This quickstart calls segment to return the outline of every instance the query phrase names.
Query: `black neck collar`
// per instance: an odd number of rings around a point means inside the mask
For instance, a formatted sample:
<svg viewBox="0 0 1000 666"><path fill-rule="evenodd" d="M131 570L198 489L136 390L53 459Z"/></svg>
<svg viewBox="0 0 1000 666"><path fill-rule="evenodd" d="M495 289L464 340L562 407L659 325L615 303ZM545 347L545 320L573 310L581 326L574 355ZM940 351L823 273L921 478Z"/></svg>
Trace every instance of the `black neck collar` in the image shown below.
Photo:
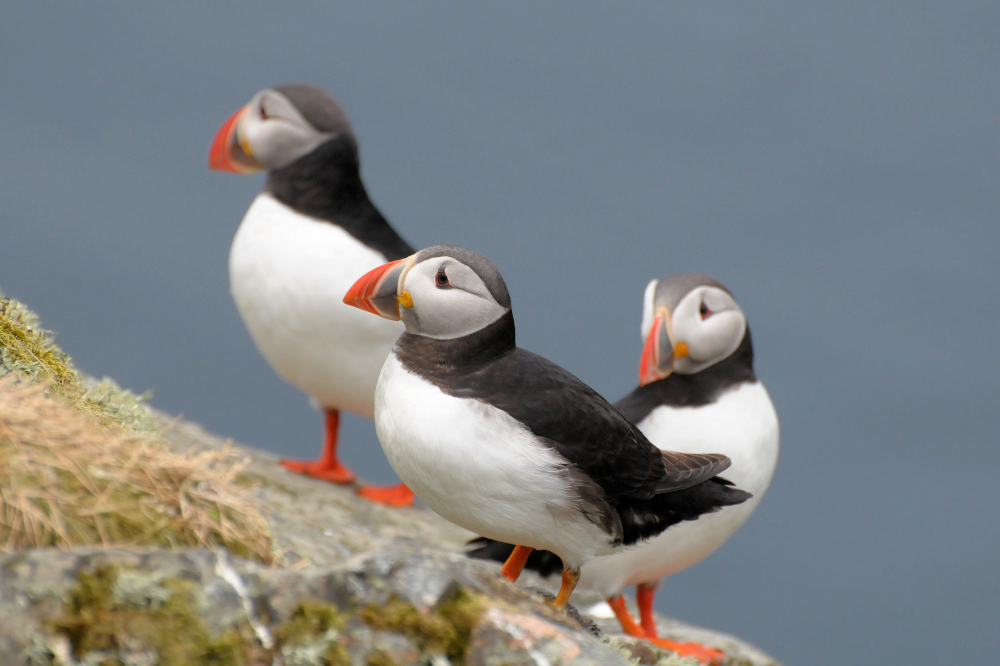
<svg viewBox="0 0 1000 666"><path fill-rule="evenodd" d="M479 331L454 340L441 340L404 332L397 342L394 353L403 365L409 370L427 378L438 378L467 374L516 350L514 318L509 310L501 318Z"/></svg>
<svg viewBox="0 0 1000 666"><path fill-rule="evenodd" d="M302 214L339 225L359 241L383 254L388 261L411 255L415 251L393 229L370 200L361 178L357 147L354 137L349 134L339 134L295 162L270 172L264 188L282 203Z"/></svg>

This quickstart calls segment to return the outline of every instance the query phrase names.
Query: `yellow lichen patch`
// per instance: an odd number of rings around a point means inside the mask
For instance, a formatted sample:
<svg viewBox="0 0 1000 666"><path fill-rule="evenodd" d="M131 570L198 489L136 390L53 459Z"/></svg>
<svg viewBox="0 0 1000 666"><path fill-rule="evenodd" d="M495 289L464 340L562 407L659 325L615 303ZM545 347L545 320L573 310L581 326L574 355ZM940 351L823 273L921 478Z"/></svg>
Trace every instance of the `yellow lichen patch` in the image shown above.
<svg viewBox="0 0 1000 666"><path fill-rule="evenodd" d="M426 652L432 654L444 654L454 663L462 663L474 627L487 605L484 595L472 594L461 588L454 597L440 603L428 614L422 613L407 601L393 597L385 606L369 605L358 612L360 619L373 628L386 631L395 631L411 637Z"/></svg>
<svg viewBox="0 0 1000 666"><path fill-rule="evenodd" d="M247 461L228 449L178 454L151 437L103 426L92 416L45 394L46 384L31 384L10 376L0 379L0 553L46 546L71 547L84 544L119 545L203 546L224 545L238 555L270 562L274 554L273 538L261 508L252 495L252 489L235 483Z"/></svg>

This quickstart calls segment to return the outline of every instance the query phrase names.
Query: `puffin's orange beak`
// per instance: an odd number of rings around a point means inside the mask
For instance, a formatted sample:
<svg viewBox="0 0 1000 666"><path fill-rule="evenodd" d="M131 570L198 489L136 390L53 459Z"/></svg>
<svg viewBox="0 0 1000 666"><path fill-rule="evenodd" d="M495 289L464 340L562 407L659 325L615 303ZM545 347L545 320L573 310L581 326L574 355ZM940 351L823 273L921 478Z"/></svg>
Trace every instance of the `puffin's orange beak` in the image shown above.
<svg viewBox="0 0 1000 666"><path fill-rule="evenodd" d="M248 173L261 170L262 166L249 154L245 150L238 138L238 123L246 111L246 107L239 110L223 123L213 139L209 156L209 169L239 173Z"/></svg>
<svg viewBox="0 0 1000 666"><path fill-rule="evenodd" d="M400 279L408 265L409 257L384 264L363 275L348 291L343 300L347 304L391 320L400 320L399 307L401 303L408 308L413 305L407 292L399 293Z"/></svg>
<svg viewBox="0 0 1000 666"><path fill-rule="evenodd" d="M673 371L674 359L687 355L687 345L682 342L678 343L676 350L672 344L668 328L669 311L662 311L656 315L645 342L640 362L639 373L639 385L643 386L668 377Z"/></svg>

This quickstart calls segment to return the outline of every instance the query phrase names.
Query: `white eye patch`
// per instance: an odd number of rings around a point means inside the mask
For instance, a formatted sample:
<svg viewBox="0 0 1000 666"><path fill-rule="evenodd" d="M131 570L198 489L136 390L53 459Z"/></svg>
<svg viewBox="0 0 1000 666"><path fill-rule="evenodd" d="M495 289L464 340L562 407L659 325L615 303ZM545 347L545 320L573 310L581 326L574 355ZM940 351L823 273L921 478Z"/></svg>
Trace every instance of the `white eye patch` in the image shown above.
<svg viewBox="0 0 1000 666"><path fill-rule="evenodd" d="M746 320L744 313L730 294L716 287L702 286L693 290L682 299L672 314L673 345L683 341L688 346L688 356L677 360L675 364L675 371L687 374L696 373L728 357L737 349L745 334ZM708 308L709 314L703 318L701 312L703 303Z"/></svg>
<svg viewBox="0 0 1000 666"><path fill-rule="evenodd" d="M334 133L317 131L284 95L272 90L264 90L255 95L247 106L247 110L240 122L238 130L241 141L251 149L254 159L268 169L280 168L311 152L334 136Z"/></svg>
<svg viewBox="0 0 1000 666"><path fill-rule="evenodd" d="M411 308L401 308L401 317L409 332L438 339L456 339L480 330L502 317L508 310L496 301L483 281L471 268L450 257L433 257L414 265L405 275L403 289L409 293L413 304ZM437 275L443 270L450 284L449 288L438 288Z"/></svg>

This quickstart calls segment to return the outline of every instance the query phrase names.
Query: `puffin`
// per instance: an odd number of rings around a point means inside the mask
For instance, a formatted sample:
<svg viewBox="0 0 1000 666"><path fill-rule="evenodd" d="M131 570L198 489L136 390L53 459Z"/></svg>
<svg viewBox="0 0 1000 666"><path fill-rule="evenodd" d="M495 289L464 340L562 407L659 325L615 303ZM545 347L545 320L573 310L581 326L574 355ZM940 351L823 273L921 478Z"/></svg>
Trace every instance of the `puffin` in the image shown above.
<svg viewBox="0 0 1000 666"><path fill-rule="evenodd" d="M751 496L718 475L730 466L728 457L714 453L681 453L660 450L598 393L557 364L516 346L511 300L502 276L490 260L468 249L439 244L384 265L362 276L344 297L344 302L386 319L401 320L406 327L382 367L375 393L375 430L390 463L402 480L432 509L453 523L496 540L516 544L501 571L508 580L516 580L533 549L549 550L561 560L562 582L553 604L564 608L580 577L581 567L593 557L617 552L659 534L671 526L748 500Z"/></svg>
<svg viewBox="0 0 1000 666"><path fill-rule="evenodd" d="M658 638L653 609L654 596L661 578L696 564L714 552L747 520L765 494L776 467L779 450L779 421L768 391L755 375L752 340L746 316L730 291L712 277L696 273L684 273L650 281L644 292L641 334L645 342L641 356L638 387L614 404L655 445L691 453L719 452L733 462L725 477L752 495L751 499L680 525L633 550L597 558L583 567L579 589L596 592L606 599L626 634L646 638L670 650L708 662L720 660L722 652L693 643L680 643ZM469 553L472 557L504 561L514 546L482 538L473 541L477 548ZM558 557L551 553L533 552L526 566L546 577L558 570ZM621 591L628 585L635 585L640 621L637 625L627 610Z"/></svg>
<svg viewBox="0 0 1000 666"><path fill-rule="evenodd" d="M258 350L279 376L308 395L325 414L325 439L320 459L313 461L282 460L281 464L290 471L339 484L354 484L356 475L337 458L339 416L342 409L370 418L374 415L374 393L379 372L403 326L398 322L371 318L341 302L343 295L359 274L390 261L411 255L415 251L390 225L370 199L361 177L357 142L346 113L328 93L310 84L287 84L261 90L219 127L209 151L210 169L246 174L266 169L266 182L246 213L233 239L229 259L230 286L235 305ZM359 486L357 493L368 500L393 506L411 506L415 495L404 485L385 487Z"/></svg>

